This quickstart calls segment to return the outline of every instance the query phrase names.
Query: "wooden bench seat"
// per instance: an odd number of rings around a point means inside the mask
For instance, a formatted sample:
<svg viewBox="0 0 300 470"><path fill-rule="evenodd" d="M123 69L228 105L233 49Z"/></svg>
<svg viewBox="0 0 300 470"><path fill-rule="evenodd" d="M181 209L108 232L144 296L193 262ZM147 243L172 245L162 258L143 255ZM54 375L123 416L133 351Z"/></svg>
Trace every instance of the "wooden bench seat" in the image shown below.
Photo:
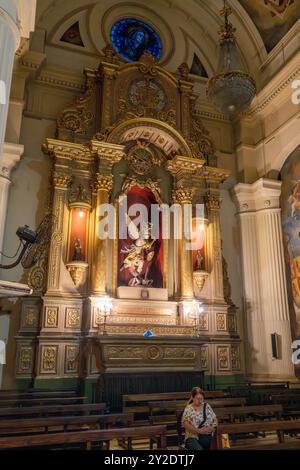
<svg viewBox="0 0 300 470"><path fill-rule="evenodd" d="M79 396L77 392L72 390L60 391L52 390L54 391L49 391L27 392L18 392L14 391L0 390L0 400L7 399L18 399L41 398L54 398L75 397Z"/></svg>
<svg viewBox="0 0 300 470"><path fill-rule="evenodd" d="M79 404L86 403L89 399L86 397L38 397L38 398L35 397L31 398L12 398L6 399L0 398L0 408L2 407L17 406L15 407L34 406L38 406L56 404Z"/></svg>
<svg viewBox="0 0 300 470"><path fill-rule="evenodd" d="M256 406L233 407L217 408L215 411L218 418L219 422L224 420L232 422L236 419L247 418L251 418L255 420L262 420L268 418L275 418L280 419L283 411L282 405L258 405Z"/></svg>
<svg viewBox="0 0 300 470"><path fill-rule="evenodd" d="M237 420L250 419L260 421L260 420L271 419L277 420L281 418L282 409L281 405L266 405L262 406L252 406L232 407L218 408L214 409L219 423L219 429L221 423L233 423ZM179 447L183 444L184 438L184 429L181 423L182 415L182 412L177 412L176 421ZM151 421L150 420L151 424L158 424L157 420L155 415ZM163 420L160 420L160 424L164 424ZM175 426L175 419L174 424Z"/></svg>
<svg viewBox="0 0 300 470"><path fill-rule="evenodd" d="M239 435L252 434L264 433L271 432L277 434L278 440L280 442L284 442L284 433L294 433L300 432L300 420L288 421L280 421L276 420L276 421L251 422L234 424L223 424L218 426L217 431L217 446L220 450L222 447L222 434L226 434L230 437Z"/></svg>
<svg viewBox="0 0 300 470"><path fill-rule="evenodd" d="M266 451L271 450L299 450L300 448L300 440L292 440L294 441L279 443L280 442L272 443L261 443L256 442L250 445L235 446L228 449L222 449L225 450L241 450L239 451L246 450L262 450Z"/></svg>
<svg viewBox="0 0 300 470"><path fill-rule="evenodd" d="M188 402L184 401L154 401L148 403L148 407L150 411L150 417L156 414L160 414L164 413L169 414L170 411L177 410L183 410ZM214 399L208 400L213 409L218 408L238 406L243 406L246 404L246 400L243 398L226 398L222 399Z"/></svg>
<svg viewBox="0 0 300 470"><path fill-rule="evenodd" d="M66 415L83 414L89 414L96 413L101 414L105 413L106 407L106 403L99 403L95 404L86 404L64 405L39 406L35 407L20 407L0 408L0 420L13 416L15 417L34 416L39 416L58 415L62 414Z"/></svg>
<svg viewBox="0 0 300 470"><path fill-rule="evenodd" d="M122 425L128 427L133 425L134 419L132 414L124 414L119 413L115 414L99 415L75 416L64 416L40 418L12 419L4 420L0 421L0 435L15 434L22 434L38 432L48 432L53 428L61 430L65 432L83 427L92 428L97 427L101 429L110 427L114 427Z"/></svg>
<svg viewBox="0 0 300 470"><path fill-rule="evenodd" d="M149 413L149 408L148 403L155 401L187 401L190 397L190 392L171 392L169 393L159 393L141 394L123 395L122 400L123 405L122 408L123 413L127 412L145 414ZM223 398L227 395L222 391L205 391L205 395L206 399Z"/></svg>
<svg viewBox="0 0 300 470"><path fill-rule="evenodd" d="M114 439L130 439L130 443L132 439L148 439L156 441L158 449L166 449L166 426L145 426L141 427L118 428L101 430L92 430L76 432L45 434L27 436L0 437L0 449L43 447L53 447L59 445L85 444L87 450L91 450L91 444L110 441Z"/></svg>

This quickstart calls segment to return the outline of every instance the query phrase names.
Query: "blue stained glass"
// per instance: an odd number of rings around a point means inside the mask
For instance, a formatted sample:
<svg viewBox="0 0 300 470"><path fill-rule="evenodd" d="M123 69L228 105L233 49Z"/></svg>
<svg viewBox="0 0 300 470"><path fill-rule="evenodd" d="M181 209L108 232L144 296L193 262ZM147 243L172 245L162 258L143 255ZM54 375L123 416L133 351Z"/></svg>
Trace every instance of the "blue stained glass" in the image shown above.
<svg viewBox="0 0 300 470"><path fill-rule="evenodd" d="M160 38L151 26L139 20L131 18L125 18L115 23L111 30L110 36L112 44L116 51L124 58L128 61L138 61L146 52L150 52L154 56L156 60L160 59L162 52L162 44Z"/></svg>

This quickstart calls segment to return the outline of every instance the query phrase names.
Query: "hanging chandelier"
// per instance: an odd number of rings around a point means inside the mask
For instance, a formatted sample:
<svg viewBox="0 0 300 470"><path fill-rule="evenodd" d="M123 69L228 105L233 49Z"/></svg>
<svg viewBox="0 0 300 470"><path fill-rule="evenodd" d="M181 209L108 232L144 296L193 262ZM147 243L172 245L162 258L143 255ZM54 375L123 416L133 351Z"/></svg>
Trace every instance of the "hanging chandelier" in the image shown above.
<svg viewBox="0 0 300 470"><path fill-rule="evenodd" d="M237 47L235 35L236 28L231 23L228 18L232 11L225 0L224 1L224 8L220 11L221 16L225 18L224 24L219 32L220 38L220 45L219 60L217 70L217 74L209 80L207 88L207 98L217 110L227 115L233 116L248 107L256 94L256 85L254 80L243 68L241 58Z"/></svg>

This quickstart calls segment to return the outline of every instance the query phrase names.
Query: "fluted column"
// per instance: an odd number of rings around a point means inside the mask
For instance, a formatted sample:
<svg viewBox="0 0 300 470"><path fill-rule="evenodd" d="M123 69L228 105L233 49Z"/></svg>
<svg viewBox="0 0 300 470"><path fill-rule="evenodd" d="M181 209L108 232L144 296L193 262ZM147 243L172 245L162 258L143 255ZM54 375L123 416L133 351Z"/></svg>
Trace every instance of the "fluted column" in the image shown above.
<svg viewBox="0 0 300 470"><path fill-rule="evenodd" d="M192 250L186 246L190 243L191 233L189 238L187 235L186 230L189 221L185 221L185 205L192 204L194 190L185 188L181 188L177 189L173 192L173 198L175 203L180 204L181 208L181 224L182 234L181 238L178 242L179 262L179 266L180 274L179 272L180 282L180 296L181 300L189 299L193 299L194 295L193 290L193 271Z"/></svg>
<svg viewBox="0 0 300 470"><path fill-rule="evenodd" d="M60 286L61 268L64 232L64 228L66 221L65 213L66 209L66 197L67 191L72 181L72 177L64 173L54 172L53 175L53 186L54 190L53 201L53 214L54 216L53 229L50 245L47 290L47 296L51 293L58 293Z"/></svg>
<svg viewBox="0 0 300 470"><path fill-rule="evenodd" d="M247 372L250 379L254 380L292 380L294 376L294 369L291 359L291 330L288 305L281 222L281 212L279 204L281 189L281 182L265 179L261 179L253 184L238 184L234 189L234 194L238 210L242 247L243 279L247 330L246 347L246 356ZM276 332L280 338L280 359L272 359L271 334Z"/></svg>
<svg viewBox="0 0 300 470"><path fill-rule="evenodd" d="M95 224L94 252L92 270L92 295L106 295L107 279L107 267L108 245L108 239L103 240L99 237L98 230L98 226L100 218L99 215L99 210L102 204L109 204L109 195L112 188L113 179L112 175L105 175L97 174L97 180L95 184L96 200L96 206L95 215L96 219Z"/></svg>

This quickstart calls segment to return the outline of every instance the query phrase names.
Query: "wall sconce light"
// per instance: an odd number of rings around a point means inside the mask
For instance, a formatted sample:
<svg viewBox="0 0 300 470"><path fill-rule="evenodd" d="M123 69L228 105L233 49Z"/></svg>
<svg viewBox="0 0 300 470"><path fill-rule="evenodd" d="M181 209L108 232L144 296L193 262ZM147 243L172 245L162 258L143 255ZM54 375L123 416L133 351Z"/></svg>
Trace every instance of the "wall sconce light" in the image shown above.
<svg viewBox="0 0 300 470"><path fill-rule="evenodd" d="M272 358L275 359L280 359L281 356L280 351L280 335L276 334L278 333L273 333L272 335L271 333L271 338L272 354Z"/></svg>

